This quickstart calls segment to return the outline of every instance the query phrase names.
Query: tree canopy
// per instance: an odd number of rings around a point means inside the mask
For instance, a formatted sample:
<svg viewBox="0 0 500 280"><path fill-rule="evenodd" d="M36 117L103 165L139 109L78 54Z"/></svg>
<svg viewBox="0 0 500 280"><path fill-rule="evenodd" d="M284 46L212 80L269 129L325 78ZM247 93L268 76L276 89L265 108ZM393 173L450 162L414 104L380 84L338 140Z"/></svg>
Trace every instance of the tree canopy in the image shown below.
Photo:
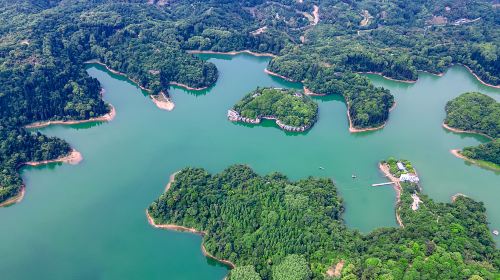
<svg viewBox="0 0 500 280"><path fill-rule="evenodd" d="M293 182L277 172L261 177L246 166L235 165L214 176L199 168L186 168L177 173L170 189L149 206L148 211L157 224L175 224L204 231L203 243L207 250L217 258L230 260L238 268L230 275L230 279L257 279L254 271L263 279L324 279L327 269L344 259L342 277L348 279L433 279L443 277L447 279L467 279L475 275L488 279L499 277L500 255L488 229L484 205L465 197L459 197L452 203L437 203L420 192L420 187L409 183L403 183L400 203L397 210L404 224L405 228L382 228L365 235L346 227L341 217L344 206L331 179L308 178ZM412 210L413 194L417 194L422 201L417 210ZM405 161L407 166L412 169L411 163Z"/></svg>
<svg viewBox="0 0 500 280"><path fill-rule="evenodd" d="M310 126L315 122L317 117L318 105L307 96L294 90L271 88L258 88L248 94L232 108L244 117L253 119L265 116L271 116L276 118L286 125L297 127Z"/></svg>
<svg viewBox="0 0 500 280"><path fill-rule="evenodd" d="M446 112L445 124L453 128L457 128L461 130L485 134L494 139L490 142L473 147L465 147L460 153L466 157L471 159L483 161L494 164L494 166L500 166L500 104L490 97L486 95L476 92L469 92L461 95L447 103L445 108Z"/></svg>

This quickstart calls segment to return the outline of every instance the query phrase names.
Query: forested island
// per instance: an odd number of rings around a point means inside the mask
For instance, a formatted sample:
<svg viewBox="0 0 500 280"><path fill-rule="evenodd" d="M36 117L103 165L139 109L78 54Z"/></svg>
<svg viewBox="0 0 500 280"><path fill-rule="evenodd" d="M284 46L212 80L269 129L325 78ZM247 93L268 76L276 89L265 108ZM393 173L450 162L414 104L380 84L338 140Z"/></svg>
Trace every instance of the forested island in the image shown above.
<svg viewBox="0 0 500 280"><path fill-rule="evenodd" d="M261 119L270 119L275 120L277 125L282 129L288 131L302 132L308 129L313 125L317 118L318 106L311 98L295 90L275 88L259 88L249 93L232 108L228 113L229 120L234 121L238 121L250 123L260 123Z"/></svg>
<svg viewBox="0 0 500 280"><path fill-rule="evenodd" d="M488 228L484 205L464 196L455 196L453 203L438 203L421 193L418 183L400 182L400 197L397 203L397 212L404 227L378 229L366 235L347 228L342 219L343 203L332 180L311 177L293 182L277 172L262 177L245 165L235 165L214 176L199 168L186 168L175 174L166 192L148 208L148 215L154 224L202 233L204 249L216 258L234 264L236 268L230 272L229 279L318 279L341 277L347 279L495 279L500 276L500 253L497 249ZM385 163L389 164L389 174L401 176L395 159L390 159ZM409 161L401 161L407 173L415 172ZM419 202L414 208L416 194Z"/></svg>
<svg viewBox="0 0 500 280"><path fill-rule="evenodd" d="M488 96L477 92L469 92L461 95L447 103L445 108L446 116L444 123L445 128L449 129L456 132L468 132L481 134L493 140L492 141L473 147L465 147L463 151L455 150L452 151L455 155L470 161L481 166L496 170L500 170L500 103Z"/></svg>
<svg viewBox="0 0 500 280"><path fill-rule="evenodd" d="M65 154L68 150L56 148L64 144L57 139L46 138L24 131L22 127L33 122L52 120L82 120L100 116L109 112L108 106L102 101L98 82L87 75L84 63L90 60L97 61L118 72L122 73L155 96L168 100L168 91L171 84L197 89L212 85L219 75L214 65L186 52L192 50L226 52L246 50L275 55L267 69L290 79L303 82L306 87L318 94L340 93L346 98L352 128L379 128L387 119L394 98L387 90L375 87L357 72L375 72L391 78L414 81L419 70L440 74L453 64L465 64L482 82L495 86L500 84L498 34L498 9L488 0L458 1L409 1L375 2L366 0L351 2L329 0L319 1L258 0L240 1L202 1L180 0L173 1L141 0L119 1L35 1L31 0L15 1L0 0L0 133L1 191L8 197L12 190L19 189L21 180L14 167L24 161L52 159Z"/></svg>

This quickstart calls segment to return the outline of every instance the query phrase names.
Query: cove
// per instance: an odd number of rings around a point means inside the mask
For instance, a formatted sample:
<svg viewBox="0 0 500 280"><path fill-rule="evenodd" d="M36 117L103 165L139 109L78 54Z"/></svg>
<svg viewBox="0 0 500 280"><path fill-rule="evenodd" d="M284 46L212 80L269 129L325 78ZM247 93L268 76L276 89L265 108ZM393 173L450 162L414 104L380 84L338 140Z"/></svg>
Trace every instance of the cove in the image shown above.
<svg viewBox="0 0 500 280"><path fill-rule="evenodd" d="M423 192L439 201L448 202L453 194L460 192L485 203L491 228L500 228L500 174L469 164L453 156L449 150L488 141L482 136L455 134L440 127L445 115L444 106L447 101L466 91L479 91L500 100L500 91L482 85L463 67L452 67L442 78L422 73L415 84L398 83L375 75L368 75L376 85L388 88L394 94L397 105L384 129L360 134L349 134L345 103L340 96L314 98L319 104L319 120L311 130L302 134L284 133L272 121L255 126L232 123L227 120L226 113L241 97L258 86L301 88L301 84L288 82L263 73L270 58L242 54L237 56L215 55L199 55L215 63L220 72L220 78L212 88L197 93L174 87L170 92L176 107L171 113L158 109L136 85L95 65L89 66L88 73L99 80L106 92L103 98L116 108L117 114L113 122L62 126L51 126L40 130L45 134L65 139L84 156L84 160L78 165L57 164L23 169L23 178L27 186L24 200L19 204L0 210L0 218L4 230L0 231L0 270L4 279L27 279L38 278L61 279L221 279L227 274L227 268L203 256L200 249L201 237L196 235L155 229L148 224L143 210L163 192L170 174L186 166L199 166L215 174L233 163L246 163L262 175L276 170L294 179L310 176L330 177L334 179L346 206L345 220L350 227L366 232L381 226L396 226L394 214L395 194L391 187L370 187L385 180L376 167L379 161L390 156L410 159L422 178Z"/></svg>

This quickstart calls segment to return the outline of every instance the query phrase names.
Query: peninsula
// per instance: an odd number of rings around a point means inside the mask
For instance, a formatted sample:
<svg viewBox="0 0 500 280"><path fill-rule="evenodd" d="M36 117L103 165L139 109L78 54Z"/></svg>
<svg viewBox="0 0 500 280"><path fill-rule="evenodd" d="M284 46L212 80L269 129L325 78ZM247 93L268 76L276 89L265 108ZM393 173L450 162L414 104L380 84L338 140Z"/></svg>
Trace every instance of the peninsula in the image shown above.
<svg viewBox="0 0 500 280"><path fill-rule="evenodd" d="M486 95L476 92L469 92L461 95L447 103L445 109L446 113L446 117L443 124L444 128L457 133L473 133L483 135L492 141L473 147L466 147L461 151L457 149L451 150L452 154L456 156L479 166L496 171L500 171L500 104L490 97Z"/></svg>
<svg viewBox="0 0 500 280"><path fill-rule="evenodd" d="M405 227L378 229L365 235L347 228L341 217L344 210L343 203L332 180L311 177L293 182L277 172L262 177L247 166L235 165L214 176L199 168L186 168L177 173L170 187L147 209L149 222L157 227L203 234L203 248L210 255L237 268L229 274L229 279L273 279L282 273L289 275L296 273L305 277L297 279L321 279L330 274L350 278L375 279L387 274L396 279L411 273L425 274L432 278L457 279L467 270L467 277L479 276L485 279L493 279L499 272L500 251L496 248L487 224L484 205L464 196L457 196L452 203L436 203L421 192L418 176L410 161L390 159L381 163L385 171L400 187L396 211ZM457 269L447 269L448 264Z"/></svg>

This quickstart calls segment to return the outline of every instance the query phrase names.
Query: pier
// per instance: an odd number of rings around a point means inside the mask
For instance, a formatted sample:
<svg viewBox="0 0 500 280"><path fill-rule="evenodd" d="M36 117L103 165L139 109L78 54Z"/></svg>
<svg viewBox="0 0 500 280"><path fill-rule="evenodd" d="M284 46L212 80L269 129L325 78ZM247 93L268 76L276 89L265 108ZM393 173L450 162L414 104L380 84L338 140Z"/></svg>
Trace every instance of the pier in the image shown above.
<svg viewBox="0 0 500 280"><path fill-rule="evenodd" d="M372 184L373 187L380 186L388 185L393 184L395 183L393 182L386 182L384 183Z"/></svg>

